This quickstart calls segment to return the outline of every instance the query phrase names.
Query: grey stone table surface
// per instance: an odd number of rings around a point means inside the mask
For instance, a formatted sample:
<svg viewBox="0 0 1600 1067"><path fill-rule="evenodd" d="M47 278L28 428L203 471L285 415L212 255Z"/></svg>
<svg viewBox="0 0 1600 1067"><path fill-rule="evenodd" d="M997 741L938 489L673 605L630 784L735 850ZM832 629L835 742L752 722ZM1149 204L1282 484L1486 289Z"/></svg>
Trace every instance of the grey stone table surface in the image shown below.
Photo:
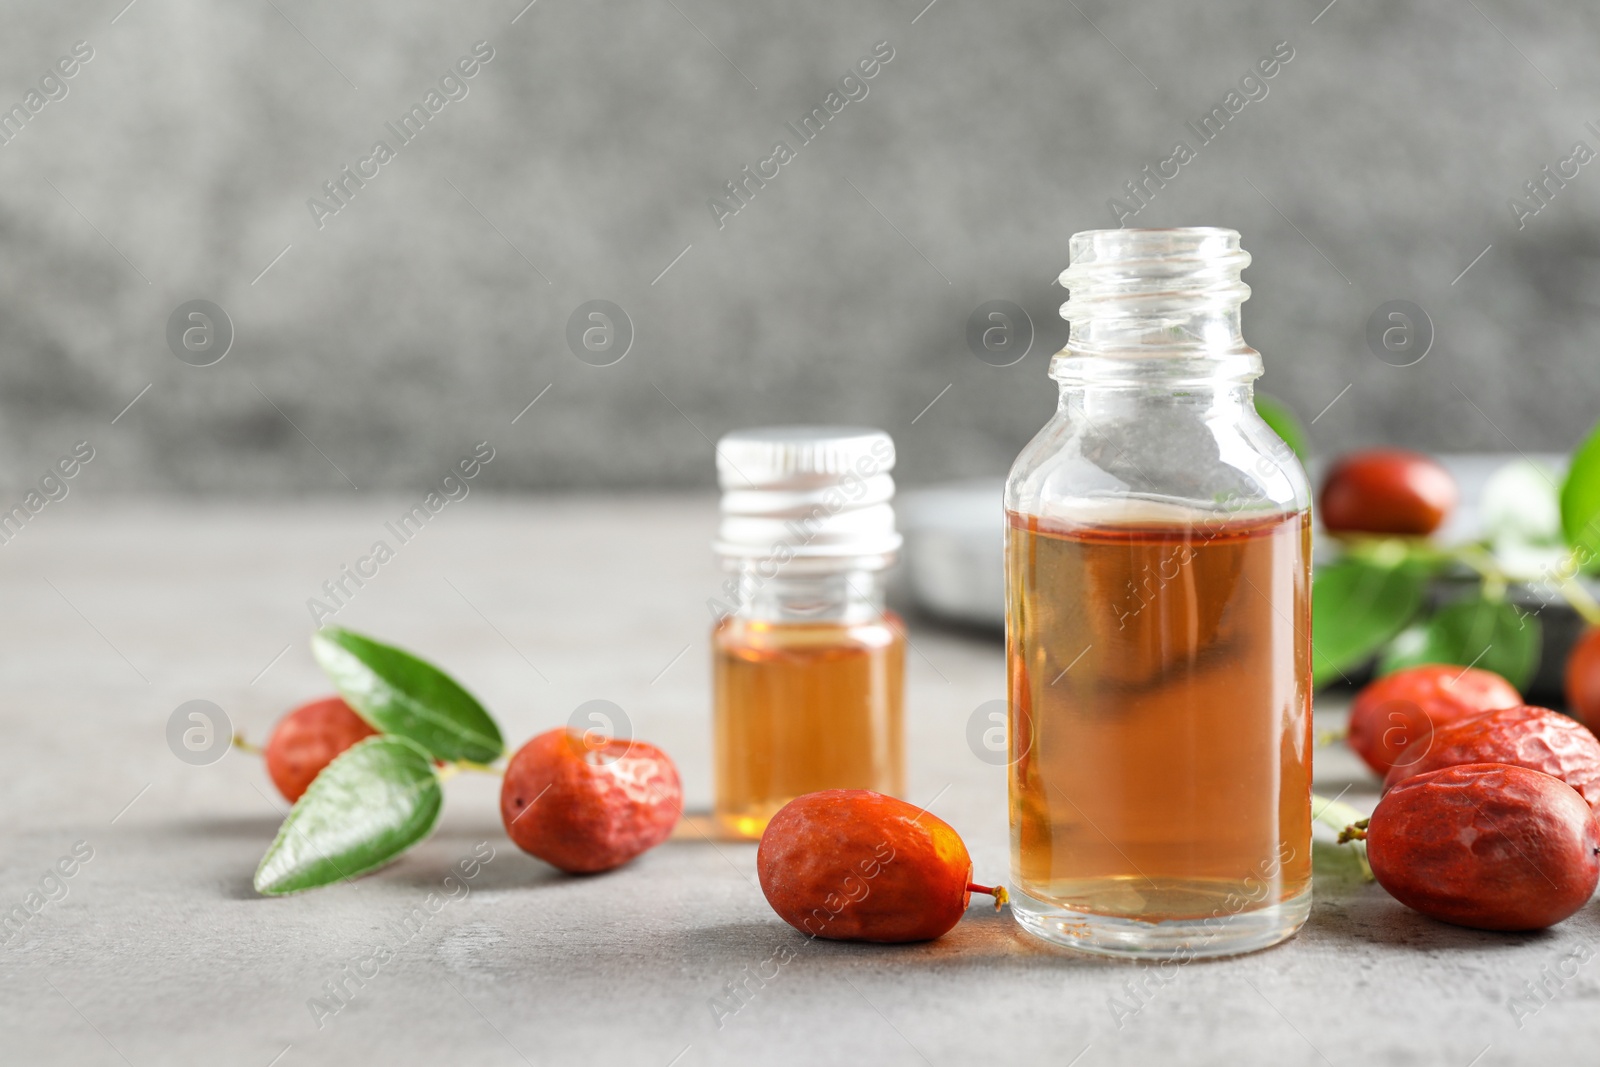
<svg viewBox="0 0 1600 1067"><path fill-rule="evenodd" d="M1599 1029L1594 907L1548 933L1498 936L1430 923L1354 877L1332 845L1320 850L1313 917L1293 942L1249 957L1163 968L1087 958L1040 943L980 903L952 933L933 943L894 948L806 941L770 912L754 879L754 845L711 841L690 828L631 865L600 877L568 878L510 846L501 829L494 779L463 774L447 784L446 811L436 834L396 864L356 882L283 899L256 898L249 880L283 813L259 761L236 751L205 767L180 762L166 743L167 719L184 700L211 699L258 741L287 707L328 690L308 654L309 598L372 545L414 500L360 497L340 502L210 503L66 498L0 548L4 699L0 704L0 904L13 918L0 947L0 1062L26 1064L558 1064L970 1064L979 1062L1480 1065L1593 1061ZM661 744L679 760L692 809L709 802L708 600L720 581L708 553L715 503L706 496L504 499L483 492L447 506L339 609L336 621L392 639L442 663L486 701L512 744L565 721L579 702L603 697L625 708L636 736ZM995 638L913 622L908 691L909 792L965 835L981 879L1006 877L1005 772L974 757L964 737L975 707L1003 695L1003 654ZM1318 788L1370 806L1375 782L1338 746L1318 752ZM348 991L337 1013L314 1008L331 980ZM489 857L470 879L448 880L473 855ZM1342 707L1329 700L1318 726L1337 726ZM72 877L47 876L64 857Z"/></svg>

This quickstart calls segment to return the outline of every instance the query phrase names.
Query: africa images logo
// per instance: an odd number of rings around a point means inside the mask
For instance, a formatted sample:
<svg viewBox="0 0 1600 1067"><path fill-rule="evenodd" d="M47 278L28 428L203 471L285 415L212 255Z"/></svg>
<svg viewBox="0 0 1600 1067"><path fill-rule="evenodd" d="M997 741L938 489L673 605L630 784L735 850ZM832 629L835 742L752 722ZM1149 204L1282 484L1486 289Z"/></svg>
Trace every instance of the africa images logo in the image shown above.
<svg viewBox="0 0 1600 1067"><path fill-rule="evenodd" d="M396 142L394 146L382 139L375 141L368 156L358 159L353 170L348 164L333 178L322 183L326 201L316 197L308 198L307 206L318 229L324 229L326 218L341 212L367 183L378 176L380 169L398 156L398 151L419 136L429 121L443 111L450 102L464 100L470 93L470 81L496 56L493 47L485 40L473 45L471 54L460 59L442 75L436 88L430 88L419 103L414 103L397 122L389 122L384 125Z"/></svg>
<svg viewBox="0 0 1600 1067"><path fill-rule="evenodd" d="M1106 202L1118 228L1123 227L1155 198L1157 192L1180 175L1183 167L1198 157L1200 150L1221 135L1226 126L1251 103L1266 99L1270 89L1268 84L1295 56L1295 49L1285 40L1277 43L1270 54L1262 57L1238 79L1237 88L1229 90L1222 100L1196 122L1186 121L1185 126L1194 136L1196 144L1192 147L1186 139L1175 142L1171 155L1147 165L1132 179L1125 182L1126 200L1113 196Z"/></svg>
<svg viewBox="0 0 1600 1067"><path fill-rule="evenodd" d="M855 66L838 79L837 88L829 91L820 104L800 118L800 125L786 121L785 126L795 139L797 147L803 147L820 135L829 121L840 114L849 103L864 100L871 91L867 81L877 76L895 56L895 50L886 39L875 44L872 54L859 60ZM725 192L707 199L707 206L719 230L725 228L727 218L737 214L749 205L758 191L780 175L782 167L798 157L797 149L784 140L774 141L771 155L757 162L754 172L748 163L740 169L740 177L724 183Z"/></svg>
<svg viewBox="0 0 1600 1067"><path fill-rule="evenodd" d="M0 112L0 147L6 146L22 132L48 104L65 99L70 91L69 80L75 77L95 55L93 47L86 41L80 40L72 46L70 54L61 57L39 77L37 88L30 87L19 102Z"/></svg>

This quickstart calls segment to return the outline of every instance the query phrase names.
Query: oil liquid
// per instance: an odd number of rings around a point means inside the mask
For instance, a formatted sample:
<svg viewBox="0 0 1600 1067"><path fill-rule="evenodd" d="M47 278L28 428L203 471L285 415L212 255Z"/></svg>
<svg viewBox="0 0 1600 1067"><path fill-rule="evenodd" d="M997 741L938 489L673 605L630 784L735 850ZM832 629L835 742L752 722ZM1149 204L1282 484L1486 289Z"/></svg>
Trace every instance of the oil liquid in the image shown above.
<svg viewBox="0 0 1600 1067"><path fill-rule="evenodd" d="M723 831L737 837L758 838L773 815L794 797L825 789L860 787L899 797L903 791L902 709L905 637L899 617L887 612L869 622L764 622L731 616L720 623L714 634L714 739L716 774L715 818Z"/></svg>
<svg viewBox="0 0 1600 1067"><path fill-rule="evenodd" d="M1068 527L1013 513L1008 516L1008 677L1011 713L1010 797L1015 885L1021 890L1019 919L1054 940L1100 940L1104 951L1160 949L1145 924L1175 925L1174 942L1235 952L1281 940L1282 930L1243 930L1244 943L1230 945L1224 932L1253 913L1289 905L1291 933L1309 908L1311 767L1309 513L1293 513L1262 519L1184 519Z"/></svg>

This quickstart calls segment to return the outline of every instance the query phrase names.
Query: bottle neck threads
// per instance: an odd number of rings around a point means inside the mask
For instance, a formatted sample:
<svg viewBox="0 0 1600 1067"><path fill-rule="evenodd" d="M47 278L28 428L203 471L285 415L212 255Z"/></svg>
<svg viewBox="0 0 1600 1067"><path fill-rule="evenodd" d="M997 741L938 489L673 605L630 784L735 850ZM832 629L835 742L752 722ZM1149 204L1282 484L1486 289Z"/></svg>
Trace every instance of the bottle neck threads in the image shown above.
<svg viewBox="0 0 1600 1067"><path fill-rule="evenodd" d="M1061 383L1140 383L1153 380L1248 381L1261 374L1260 356L1243 341L1239 312L1251 289L1239 276L1251 260L1233 229L1203 228L1095 230L1075 234L1070 241L1070 265L1059 278L1070 294L1060 313L1071 322L1068 344L1052 360L1050 375Z"/></svg>

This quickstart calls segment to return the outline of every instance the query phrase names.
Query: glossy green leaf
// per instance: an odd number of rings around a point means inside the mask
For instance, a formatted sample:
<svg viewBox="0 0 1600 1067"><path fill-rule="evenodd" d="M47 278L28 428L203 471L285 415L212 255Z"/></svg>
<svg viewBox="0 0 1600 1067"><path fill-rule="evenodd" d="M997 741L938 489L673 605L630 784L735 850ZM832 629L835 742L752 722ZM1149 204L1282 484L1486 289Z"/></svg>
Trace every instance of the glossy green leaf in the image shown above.
<svg viewBox="0 0 1600 1067"><path fill-rule="evenodd" d="M1470 665L1500 674L1520 690L1525 689L1538 665L1542 630L1537 616L1524 614L1504 601L1476 599L1451 603L1397 635L1380 657L1379 671L1386 674L1402 668L1431 663Z"/></svg>
<svg viewBox="0 0 1600 1067"><path fill-rule="evenodd" d="M408 738L439 759L488 763L501 756L505 747L497 725L476 698L438 668L402 650L338 627L327 627L313 635L312 652L346 702L380 732Z"/></svg>
<svg viewBox="0 0 1600 1067"><path fill-rule="evenodd" d="M1585 570L1593 570L1600 559L1600 424L1598 424L1574 452L1562 487L1560 500L1562 526L1567 542L1579 555Z"/></svg>
<svg viewBox="0 0 1600 1067"><path fill-rule="evenodd" d="M1427 571L1402 562L1389 567L1363 558L1348 558L1318 569L1313 580L1313 683L1319 687L1344 676L1344 672L1361 664L1398 633L1416 613L1422 602Z"/></svg>
<svg viewBox="0 0 1600 1067"><path fill-rule="evenodd" d="M1308 435L1294 411L1285 403L1272 396L1258 392L1255 396L1255 406L1257 413L1269 426L1295 453L1302 463L1307 461L1309 453Z"/></svg>
<svg viewBox="0 0 1600 1067"><path fill-rule="evenodd" d="M260 894L281 895L349 879L390 862L426 836L434 826L442 807L442 788L429 754L402 737L379 736L364 740L338 756L315 779L290 812L255 873L254 887Z"/></svg>

